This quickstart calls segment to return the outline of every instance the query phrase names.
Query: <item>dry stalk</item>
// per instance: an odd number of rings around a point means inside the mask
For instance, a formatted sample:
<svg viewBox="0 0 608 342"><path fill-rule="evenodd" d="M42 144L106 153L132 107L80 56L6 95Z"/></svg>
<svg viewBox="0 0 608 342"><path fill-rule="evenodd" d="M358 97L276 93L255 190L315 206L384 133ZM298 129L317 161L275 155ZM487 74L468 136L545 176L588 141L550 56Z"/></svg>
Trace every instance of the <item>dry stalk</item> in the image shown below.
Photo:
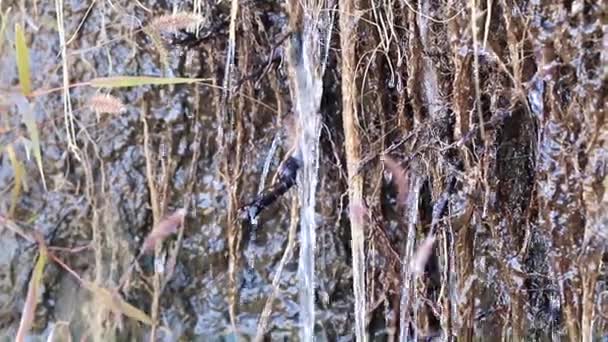
<svg viewBox="0 0 608 342"><path fill-rule="evenodd" d="M81 162L85 177L84 191L85 197L91 209L92 216L91 221L92 239L91 244L93 248L95 262L94 275L94 283L100 286L106 286L103 283L106 278L106 274L104 260L104 250L106 250L104 243L104 229L102 229L102 222L103 216L99 213L104 211L103 195L96 193L96 180L92 169L97 168L95 161L100 162L100 189L103 193L105 186L105 175L102 161L98 153L98 147L84 126L81 131L84 138L84 146L80 160ZM104 324L107 318L103 310L94 310L92 314L94 315L93 324L93 334L94 340L103 340L107 334L109 329L104 329ZM86 151L92 150L95 156L91 156Z"/></svg>
<svg viewBox="0 0 608 342"><path fill-rule="evenodd" d="M57 25L61 50L62 61L63 93L64 115L64 120L66 132L66 136L69 149L75 152L76 157L77 155L77 151L75 127L75 120L73 114L69 86L68 58L66 46L64 23L63 4L63 0L55 0L55 5Z"/></svg>
<svg viewBox="0 0 608 342"><path fill-rule="evenodd" d="M229 134L233 135L237 138L229 141L223 141L220 149L223 153L222 169L220 174L229 191L226 226L227 226L229 246L229 258L228 273L230 290L229 299L229 313L231 325L234 334L238 337L237 322L237 310L239 299L237 280L238 269L241 259L241 252L242 232L238 220L240 183L239 179L242 173L242 154L244 143L244 130L241 114L245 112L244 105L245 101L239 101L236 112L238 116L230 119L231 123L230 128L234 131ZM224 106L230 106L227 102Z"/></svg>
<svg viewBox="0 0 608 342"><path fill-rule="evenodd" d="M471 12L471 20L470 18L473 43L473 67L474 75L475 97L475 106L477 111L480 128L480 136L482 141L486 141L485 137L486 137L483 119L483 115L481 103L481 91L480 87L479 66L479 55L478 57L479 49L478 34L477 21L478 17L477 12L477 7L476 0L469 0L469 5Z"/></svg>
<svg viewBox="0 0 608 342"><path fill-rule="evenodd" d="M145 117L148 108L146 102L144 101L141 112L141 120L143 124L144 150L146 169L146 174L150 196L150 203L152 208L153 218L153 225L156 226L160 221L161 217L159 196L157 186L155 180L155 174L152 163L153 159L150 149L150 142L149 129ZM149 341L154 342L156 341L156 333L158 324L159 302L161 283L160 275L155 268L153 278L153 289L151 311L152 324ZM161 249L161 245L157 244L155 247L155 260L160 259Z"/></svg>
<svg viewBox="0 0 608 342"><path fill-rule="evenodd" d="M239 1L235 0L231 0L230 20L229 31L229 36L225 64L225 68L223 84L225 94L230 93L232 84L232 70L234 66L235 53L236 47L236 35L237 23L239 7Z"/></svg>
<svg viewBox="0 0 608 342"><path fill-rule="evenodd" d="M401 273L402 282L401 286L400 313L400 333L399 340L404 341L410 337L410 323L414 322L414 328L411 332L415 341L417 338L418 306L420 305L418 295L418 291L416 291L417 275L411 271L409 262L403 262ZM413 260L415 252L416 230L417 224L419 220L418 205L420 198L420 190L422 186L422 179L417 174L410 178L406 213L408 226L406 239L405 250L402 256L402 260ZM412 315L411 320L409 317L411 311Z"/></svg>
<svg viewBox="0 0 608 342"><path fill-rule="evenodd" d="M70 38L69 38L65 44L66 46L70 44L78 35L81 29L85 22L88 18L96 2L96 0L92 0L90 5L89 5L85 14L80 21L78 26ZM36 2L38 1L34 1L34 5Z"/></svg>
<svg viewBox="0 0 608 342"><path fill-rule="evenodd" d="M353 282L355 301L355 315L356 325L355 329L357 341L367 341L367 336L365 327L366 317L365 265L364 244L365 236L363 222L354 216L357 210L353 210L353 203L363 203L363 177L358 171L358 167L361 160L361 145L357 109L357 100L356 69L357 59L356 54L357 20L356 14L360 6L357 0L339 0L339 7L344 14L340 16L339 24L342 55L342 116L345 138L345 145L348 177L348 190L351 209L350 218L352 238Z"/></svg>
<svg viewBox="0 0 608 342"><path fill-rule="evenodd" d="M20 227L13 221L11 219L0 214L0 234L5 229L3 228L7 228L17 235L29 242L33 243L37 241L28 233Z"/></svg>

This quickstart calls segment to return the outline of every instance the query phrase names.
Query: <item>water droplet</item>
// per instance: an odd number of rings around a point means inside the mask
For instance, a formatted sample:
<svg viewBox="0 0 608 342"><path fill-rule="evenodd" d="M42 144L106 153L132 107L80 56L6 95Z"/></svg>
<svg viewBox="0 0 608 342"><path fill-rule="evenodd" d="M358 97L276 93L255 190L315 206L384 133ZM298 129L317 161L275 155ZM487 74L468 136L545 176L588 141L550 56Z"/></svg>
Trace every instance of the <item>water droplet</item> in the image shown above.
<svg viewBox="0 0 608 342"><path fill-rule="evenodd" d="M165 270L165 254L162 254L159 258L155 258L154 263L154 267L156 272L160 274L163 274Z"/></svg>
<svg viewBox="0 0 608 342"><path fill-rule="evenodd" d="M197 206L196 200L195 196L191 196L190 200L190 204L191 208L196 208ZM197 210L192 210L192 218L196 219L197 217Z"/></svg>
<svg viewBox="0 0 608 342"><path fill-rule="evenodd" d="M161 158L165 158L166 156L167 151L166 146L164 143L161 143L159 146L159 154Z"/></svg>
<svg viewBox="0 0 608 342"><path fill-rule="evenodd" d="M395 86L395 79L394 75L391 75L391 77L388 82L387 86L389 87L387 88L393 89Z"/></svg>
<svg viewBox="0 0 608 342"><path fill-rule="evenodd" d="M399 94L403 94L404 89L403 84L402 78L399 75L397 78L397 91Z"/></svg>

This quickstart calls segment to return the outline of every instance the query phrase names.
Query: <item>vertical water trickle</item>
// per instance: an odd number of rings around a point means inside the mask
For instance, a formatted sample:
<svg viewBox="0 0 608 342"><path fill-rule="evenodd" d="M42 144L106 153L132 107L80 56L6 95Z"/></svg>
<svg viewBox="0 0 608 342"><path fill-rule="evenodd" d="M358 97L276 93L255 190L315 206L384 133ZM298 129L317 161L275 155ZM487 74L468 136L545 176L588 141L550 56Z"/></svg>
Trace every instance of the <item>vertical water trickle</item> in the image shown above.
<svg viewBox="0 0 608 342"><path fill-rule="evenodd" d="M300 199L300 249L298 274L300 291L301 319L302 328L301 333L301 341L312 341L314 334L315 314L314 297L315 281L314 277L315 265L314 261L316 240L315 233L315 202L316 188L318 180L320 117L318 112L322 93L322 81L319 39L318 21L311 18L302 14L301 31L297 31L292 35L289 45L290 78L293 107L298 119L299 129L298 154L302 163L297 179Z"/></svg>
<svg viewBox="0 0 608 342"><path fill-rule="evenodd" d="M413 341L417 341L417 331L415 328L410 332L410 323L416 324L417 320L417 304L415 296L415 288L416 278L411 269L411 265L409 261L413 259L416 233L416 224L418 220L418 204L420 197L420 193L421 181L419 177L415 177L411 182L405 207L408 227L407 237L404 256L401 260L404 260L402 267L402 277L403 281L402 290L400 301L400 330L399 341L404 342L409 341L411 336Z"/></svg>

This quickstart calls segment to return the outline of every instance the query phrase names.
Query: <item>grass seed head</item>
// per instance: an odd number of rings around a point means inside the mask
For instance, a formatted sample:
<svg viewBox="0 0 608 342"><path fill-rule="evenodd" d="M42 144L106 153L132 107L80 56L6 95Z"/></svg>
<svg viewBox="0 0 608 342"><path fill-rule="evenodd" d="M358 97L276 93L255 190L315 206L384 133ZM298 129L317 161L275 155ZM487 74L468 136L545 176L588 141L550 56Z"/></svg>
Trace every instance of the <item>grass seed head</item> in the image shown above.
<svg viewBox="0 0 608 342"><path fill-rule="evenodd" d="M191 30L195 28L199 24L203 21L203 18L199 15L193 13L185 12L178 13L170 14L154 18L151 22L150 26L159 32L174 33L180 30Z"/></svg>
<svg viewBox="0 0 608 342"><path fill-rule="evenodd" d="M126 110L124 105L118 98L108 95L94 95L89 101L89 107L98 113L120 114Z"/></svg>

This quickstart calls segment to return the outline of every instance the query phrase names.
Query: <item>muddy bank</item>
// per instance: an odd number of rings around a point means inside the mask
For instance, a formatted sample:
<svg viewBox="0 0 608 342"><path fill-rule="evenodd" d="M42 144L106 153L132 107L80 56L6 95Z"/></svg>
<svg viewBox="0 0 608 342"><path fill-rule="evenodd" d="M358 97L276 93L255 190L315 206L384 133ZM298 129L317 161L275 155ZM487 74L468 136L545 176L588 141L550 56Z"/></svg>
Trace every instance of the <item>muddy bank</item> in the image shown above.
<svg viewBox="0 0 608 342"><path fill-rule="evenodd" d="M606 336L606 273L608 129L605 121L608 67L607 5L591 2L502 1L353 2L352 13L345 13L333 2L318 2L333 28L329 43L320 104L319 164L315 200L314 298L315 334L319 340L354 340L355 313L348 186L350 171L361 178L361 197L367 209L364 225L366 327L370 340L396 340L406 328L413 337L454 336L467 341L482 337L541 340L554 339L588 340ZM293 15L318 3L305 2L302 8L274 2L239 2L236 14L230 2L202 2L197 10L201 17L198 36L184 31L153 35L141 28L175 7L191 13L195 4L158 1L85 3L65 2L63 8L69 84L115 75L205 78L205 82L164 86L143 86L105 90L82 86L70 89L77 149L67 146L62 90L30 100L39 129L47 191L43 186L34 158L27 158L23 142L32 137L21 123L23 114L12 101L0 101L0 218L0 335L10 341L17 331L38 249L36 244L15 234L15 226L26 233L40 232L52 252L83 279L112 290L158 322L156 328L110 312L77 279L54 261L47 264L31 334L41 340L49 336L112 340L149 339L153 330L157 340L234 340L236 331L246 341L254 338L293 224L301 221L292 211L298 196L297 185L262 211L255 225L243 224L240 209L272 182L298 140L288 59ZM64 73L54 5L48 3L2 2L2 13L10 9L0 57L1 97L9 99L19 84L13 48L15 22L25 27L34 89L61 88ZM296 242L292 257L284 264L268 323L266 340L299 340L301 325L298 268L300 245ZM181 208L188 208L182 232L164 242L158 251L135 259L146 236L163 216ZM358 164L348 170L342 107L346 88L352 92L360 141ZM343 87L344 48L339 29L340 16L352 17L354 75L351 88ZM424 274L413 279L408 261L431 229L437 238ZM95 93L111 94L126 106L121 114L96 114L87 104ZM25 168L26 188L14 202L15 171L5 146L12 146ZM381 161L388 155L405 169L404 195L397 193L398 180ZM226 71L231 41L234 46L233 65Z"/></svg>

